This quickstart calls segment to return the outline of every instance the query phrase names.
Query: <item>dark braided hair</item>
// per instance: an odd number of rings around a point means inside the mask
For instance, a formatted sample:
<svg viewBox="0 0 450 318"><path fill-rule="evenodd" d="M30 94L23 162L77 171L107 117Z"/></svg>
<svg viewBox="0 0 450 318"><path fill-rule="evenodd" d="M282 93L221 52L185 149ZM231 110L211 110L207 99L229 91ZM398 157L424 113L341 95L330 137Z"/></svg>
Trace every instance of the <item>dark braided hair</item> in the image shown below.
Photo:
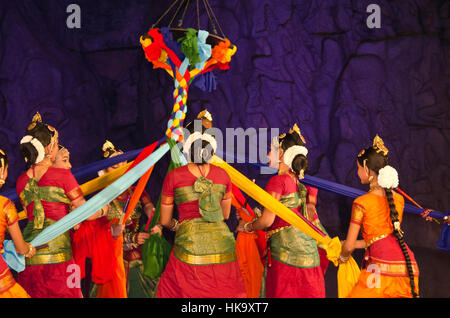
<svg viewBox="0 0 450 318"><path fill-rule="evenodd" d="M284 151L293 146L305 146L305 143L297 132L294 131L289 133L284 134L279 137L280 148ZM297 176L299 175L301 170L303 170L305 174L309 166L308 158L301 154L297 154L294 158L292 162L292 169Z"/></svg>
<svg viewBox="0 0 450 318"><path fill-rule="evenodd" d="M415 290L415 285L412 265L410 257L406 247L402 231L401 231L399 226L400 222L398 218L399 216L394 203L393 194L391 189L385 189L386 196L389 204L391 221L394 230L393 233L397 239L405 259L408 271L411 289L411 292L414 298L419 298Z"/></svg>
<svg viewBox="0 0 450 318"><path fill-rule="evenodd" d="M383 188L386 194L387 200L389 205L391 222L393 229L393 234L396 238L399 243L399 245L404 256L408 272L409 280L410 280L411 292L414 298L419 297L415 291L415 285L414 276L411 259L407 250L405 241L404 240L403 233L400 228L400 224L398 211L396 209L394 202L392 189ZM388 165L388 156L383 154L380 150L373 147L370 147L363 150L358 156L357 160L360 165L364 167L364 162L366 162L366 166L373 171L378 175L380 169Z"/></svg>

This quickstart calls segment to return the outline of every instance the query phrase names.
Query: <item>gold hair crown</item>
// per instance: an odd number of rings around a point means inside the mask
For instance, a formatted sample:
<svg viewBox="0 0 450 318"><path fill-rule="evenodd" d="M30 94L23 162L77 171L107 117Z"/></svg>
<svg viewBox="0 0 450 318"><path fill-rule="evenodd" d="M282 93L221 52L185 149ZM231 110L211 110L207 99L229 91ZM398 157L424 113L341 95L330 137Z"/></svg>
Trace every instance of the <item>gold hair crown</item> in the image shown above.
<svg viewBox="0 0 450 318"><path fill-rule="evenodd" d="M296 122L293 127L289 131L290 135L291 134L294 132L296 132L299 136L303 142L304 143L306 144L306 141L303 135L302 135L300 130Z"/></svg>
<svg viewBox="0 0 450 318"><path fill-rule="evenodd" d="M110 141L106 140L102 147L103 155L105 158L109 155L108 154L107 150L111 150L113 154L114 153L124 153L121 151L116 149L115 147Z"/></svg>
<svg viewBox="0 0 450 318"><path fill-rule="evenodd" d="M33 116L31 124L27 127L27 131L31 130L35 127L38 122L41 123L43 123L42 117L39 112L35 112L37 113ZM54 137L57 137L58 135L58 131L53 127L47 124L45 124L48 129L53 132L54 132Z"/></svg>
<svg viewBox="0 0 450 318"><path fill-rule="evenodd" d="M202 111L198 114L197 119L202 119L204 118L212 122L213 121L212 116L207 109L206 109Z"/></svg>
<svg viewBox="0 0 450 318"><path fill-rule="evenodd" d="M388 152L389 152L387 148L386 148L382 139L377 134L374 139L373 142L373 147L376 151L377 153L382 152L384 156L387 156Z"/></svg>
<svg viewBox="0 0 450 318"><path fill-rule="evenodd" d="M33 116L31 124L27 127L27 129L28 131L33 129L36 125L36 123L40 122L41 124L42 122L42 118L39 112L35 112L37 113Z"/></svg>

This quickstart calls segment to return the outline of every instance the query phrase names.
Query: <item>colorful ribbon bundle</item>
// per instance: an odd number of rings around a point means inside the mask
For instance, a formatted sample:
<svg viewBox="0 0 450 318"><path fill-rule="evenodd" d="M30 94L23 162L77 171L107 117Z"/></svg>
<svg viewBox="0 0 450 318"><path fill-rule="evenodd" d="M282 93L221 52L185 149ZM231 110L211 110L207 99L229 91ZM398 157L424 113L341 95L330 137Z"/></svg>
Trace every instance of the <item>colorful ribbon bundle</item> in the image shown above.
<svg viewBox="0 0 450 318"><path fill-rule="evenodd" d="M175 42L169 28L154 28L149 30L146 35L141 36L140 42L145 53L147 60L152 63L154 68L162 68L168 72L173 78L175 87L173 93L174 105L167 126L166 135L179 143L183 137L182 129L187 110L187 102L189 86L195 79L217 68L222 69L228 69L231 56L235 54L237 48L227 39L221 41L213 47L206 43L209 33L203 30L197 31L191 28L187 29L186 34ZM202 88L205 89L215 85L203 85Z"/></svg>

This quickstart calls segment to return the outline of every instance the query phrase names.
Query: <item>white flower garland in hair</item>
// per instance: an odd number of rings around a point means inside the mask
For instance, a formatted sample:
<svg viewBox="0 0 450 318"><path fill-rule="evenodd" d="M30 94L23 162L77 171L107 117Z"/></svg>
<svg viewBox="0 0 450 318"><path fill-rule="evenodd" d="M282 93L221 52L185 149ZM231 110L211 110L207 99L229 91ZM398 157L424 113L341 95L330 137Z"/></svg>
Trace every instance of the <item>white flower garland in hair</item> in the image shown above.
<svg viewBox="0 0 450 318"><path fill-rule="evenodd" d="M212 147L214 152L216 151L217 147L217 143L215 139L212 135L205 133L201 134L200 132L194 132L188 137L183 146L183 153L188 154L192 144L198 139L204 140L211 144Z"/></svg>
<svg viewBox="0 0 450 318"><path fill-rule="evenodd" d="M285 150L283 158L284 163L292 170L292 163L294 159L297 155L303 155L306 157L308 153L308 149L306 147L295 145L297 146L292 146Z"/></svg>
<svg viewBox="0 0 450 318"><path fill-rule="evenodd" d="M388 189L397 188L399 184L399 180L397 170L391 166L388 165L379 170L378 177L378 184L383 188Z"/></svg>
<svg viewBox="0 0 450 318"><path fill-rule="evenodd" d="M30 135L26 135L21 139L20 144L29 143L31 143L38 153L35 163L36 164L42 161L45 157L45 151L44 147L41 142L37 139Z"/></svg>

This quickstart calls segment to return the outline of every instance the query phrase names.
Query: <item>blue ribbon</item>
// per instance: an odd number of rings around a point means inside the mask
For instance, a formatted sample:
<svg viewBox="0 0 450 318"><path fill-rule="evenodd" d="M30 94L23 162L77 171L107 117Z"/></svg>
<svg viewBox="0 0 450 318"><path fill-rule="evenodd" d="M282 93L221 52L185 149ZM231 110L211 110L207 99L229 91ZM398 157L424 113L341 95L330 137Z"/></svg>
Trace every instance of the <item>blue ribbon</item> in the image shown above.
<svg viewBox="0 0 450 318"><path fill-rule="evenodd" d="M83 221L108 204L127 189L134 183L153 165L159 160L160 160L165 153L169 151L169 145L166 143L156 150L149 156L110 185L97 194L85 203L55 223L46 228L35 238L29 243L36 247L47 243L53 239L64 233Z"/></svg>
<svg viewBox="0 0 450 318"><path fill-rule="evenodd" d="M16 248L13 241L11 240L4 240L3 242L4 244L4 248L3 246L4 251L1 255L7 264L9 268L13 269L14 271L19 272L23 271L25 268L25 256L21 255L16 252Z"/></svg>
<svg viewBox="0 0 450 318"><path fill-rule="evenodd" d="M211 56L211 46L210 44L206 44L206 41L209 35L209 32L204 30L200 30L199 29L197 38L198 38L197 44L199 53L200 61L200 62L195 64L195 67L199 70L203 70L205 63Z"/></svg>

